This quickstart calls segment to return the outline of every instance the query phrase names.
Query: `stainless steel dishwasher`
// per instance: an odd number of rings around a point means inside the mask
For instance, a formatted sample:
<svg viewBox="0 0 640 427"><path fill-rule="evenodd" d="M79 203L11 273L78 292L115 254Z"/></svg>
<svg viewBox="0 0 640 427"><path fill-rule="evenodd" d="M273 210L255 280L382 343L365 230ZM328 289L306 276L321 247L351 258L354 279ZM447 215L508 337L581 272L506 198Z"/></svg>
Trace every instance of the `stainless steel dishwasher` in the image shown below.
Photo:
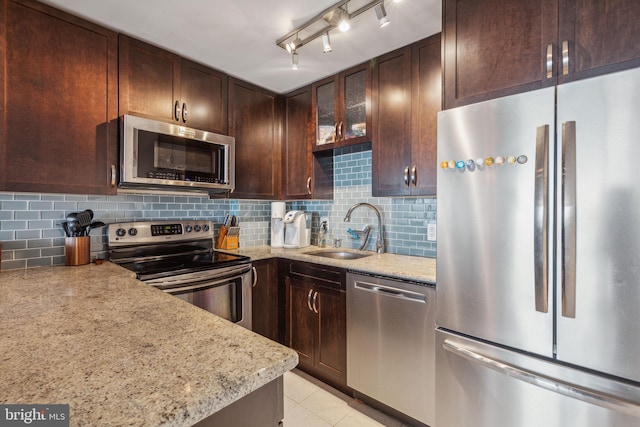
<svg viewBox="0 0 640 427"><path fill-rule="evenodd" d="M413 283L382 277L347 273L347 385L362 394L428 425L434 425L435 375L435 287L422 283Z"/></svg>

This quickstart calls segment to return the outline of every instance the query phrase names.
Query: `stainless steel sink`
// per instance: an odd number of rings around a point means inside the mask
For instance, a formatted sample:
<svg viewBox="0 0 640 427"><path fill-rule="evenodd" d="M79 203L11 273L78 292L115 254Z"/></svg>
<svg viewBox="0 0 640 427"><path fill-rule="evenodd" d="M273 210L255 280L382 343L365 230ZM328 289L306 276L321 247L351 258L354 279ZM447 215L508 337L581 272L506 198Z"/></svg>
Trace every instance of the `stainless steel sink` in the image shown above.
<svg viewBox="0 0 640 427"><path fill-rule="evenodd" d="M308 252L304 253L307 255L318 256L322 257L335 259L350 260L357 259L370 256L372 254L364 253L351 252L340 250L317 250L319 251Z"/></svg>

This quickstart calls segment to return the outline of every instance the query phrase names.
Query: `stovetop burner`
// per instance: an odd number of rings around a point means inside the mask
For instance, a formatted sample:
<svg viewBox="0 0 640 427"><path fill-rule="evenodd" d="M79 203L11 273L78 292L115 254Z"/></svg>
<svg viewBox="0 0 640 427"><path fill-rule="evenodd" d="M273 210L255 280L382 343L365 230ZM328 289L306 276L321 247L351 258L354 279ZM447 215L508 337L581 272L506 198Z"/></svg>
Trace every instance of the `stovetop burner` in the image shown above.
<svg viewBox="0 0 640 427"><path fill-rule="evenodd" d="M215 251L213 247L213 224L209 221L154 221L150 222L118 223L109 225L109 253L111 261L136 273L137 277L142 280L188 273L250 263L250 257ZM164 230L163 234L157 234L153 231L159 229ZM166 230L173 230L171 234L167 235Z"/></svg>

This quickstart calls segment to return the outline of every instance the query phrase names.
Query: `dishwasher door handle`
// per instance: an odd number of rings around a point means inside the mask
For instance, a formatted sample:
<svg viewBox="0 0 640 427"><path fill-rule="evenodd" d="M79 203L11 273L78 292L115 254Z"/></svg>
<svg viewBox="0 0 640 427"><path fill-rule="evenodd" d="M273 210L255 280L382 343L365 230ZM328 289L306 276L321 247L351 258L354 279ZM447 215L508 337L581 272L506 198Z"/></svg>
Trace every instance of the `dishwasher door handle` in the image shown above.
<svg viewBox="0 0 640 427"><path fill-rule="evenodd" d="M359 281L355 282L355 289L371 292L416 302L426 303L426 295L419 293L397 288L375 284Z"/></svg>

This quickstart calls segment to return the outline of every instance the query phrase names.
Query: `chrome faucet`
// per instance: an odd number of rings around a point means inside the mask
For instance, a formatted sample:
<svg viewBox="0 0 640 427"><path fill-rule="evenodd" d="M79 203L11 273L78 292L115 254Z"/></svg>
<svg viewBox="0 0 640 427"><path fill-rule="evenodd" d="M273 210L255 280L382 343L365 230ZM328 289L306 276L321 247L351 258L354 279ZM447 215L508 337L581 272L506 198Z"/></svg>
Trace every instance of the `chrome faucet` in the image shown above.
<svg viewBox="0 0 640 427"><path fill-rule="evenodd" d="M383 231L382 217L378 209L371 204L362 202L361 203L357 203L350 207L345 215L344 222L350 222L351 213L357 208L361 206L367 207L373 211L376 215L378 220L378 234L376 242L376 252L381 255L385 250L384 246Z"/></svg>

